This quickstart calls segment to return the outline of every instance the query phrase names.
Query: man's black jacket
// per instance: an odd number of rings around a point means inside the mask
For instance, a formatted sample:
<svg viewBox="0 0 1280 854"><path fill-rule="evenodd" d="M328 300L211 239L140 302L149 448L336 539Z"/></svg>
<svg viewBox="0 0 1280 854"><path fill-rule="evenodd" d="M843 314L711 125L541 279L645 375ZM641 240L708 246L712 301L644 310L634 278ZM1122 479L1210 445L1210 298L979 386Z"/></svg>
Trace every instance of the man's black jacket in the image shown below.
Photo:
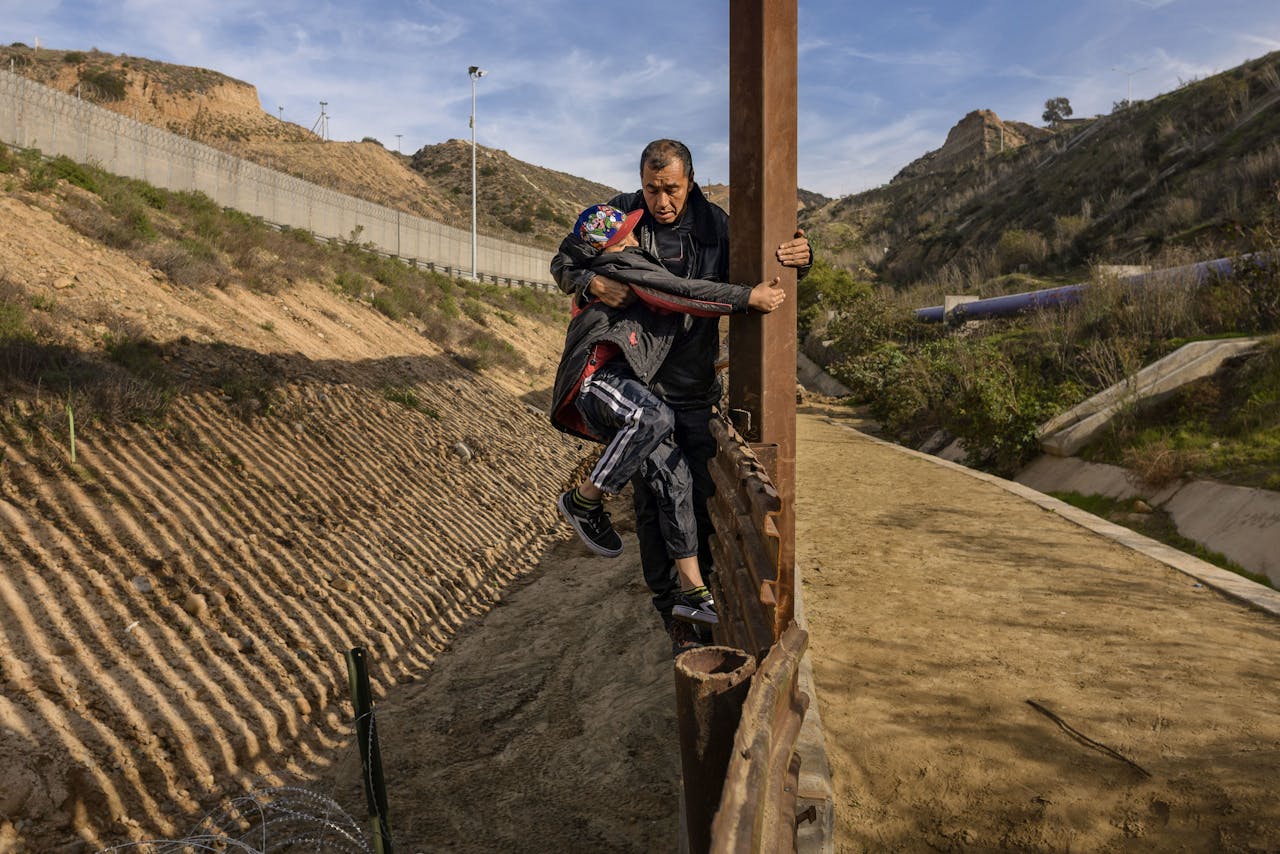
<svg viewBox="0 0 1280 854"><path fill-rule="evenodd" d="M625 358L632 371L640 381L651 386L654 377L669 363L672 350L686 332L686 318L701 320L747 310L751 287L699 279L680 279L669 272L639 248L603 254L572 234L561 243L559 256L575 271L590 271L630 285L639 298L624 308L611 308L593 297L581 306L576 299L553 389L552 423L561 430L587 438L599 440L583 422L573 402L584 379L611 358Z"/></svg>

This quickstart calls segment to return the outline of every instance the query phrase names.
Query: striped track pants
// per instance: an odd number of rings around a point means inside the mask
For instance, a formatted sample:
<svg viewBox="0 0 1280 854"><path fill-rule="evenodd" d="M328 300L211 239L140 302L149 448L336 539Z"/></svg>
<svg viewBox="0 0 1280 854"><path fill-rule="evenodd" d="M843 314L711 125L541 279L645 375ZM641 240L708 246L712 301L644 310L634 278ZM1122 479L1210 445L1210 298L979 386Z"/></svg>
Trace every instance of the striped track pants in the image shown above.
<svg viewBox="0 0 1280 854"><path fill-rule="evenodd" d="M577 408L593 430L607 439L607 445L589 479L603 491L617 494L634 475L642 478L653 494L657 505L659 527L670 557L674 560L698 554L697 526L692 503L692 479L685 456L672 438L676 418L671 410L634 376L624 360L617 359L606 364L585 381L576 399Z"/></svg>

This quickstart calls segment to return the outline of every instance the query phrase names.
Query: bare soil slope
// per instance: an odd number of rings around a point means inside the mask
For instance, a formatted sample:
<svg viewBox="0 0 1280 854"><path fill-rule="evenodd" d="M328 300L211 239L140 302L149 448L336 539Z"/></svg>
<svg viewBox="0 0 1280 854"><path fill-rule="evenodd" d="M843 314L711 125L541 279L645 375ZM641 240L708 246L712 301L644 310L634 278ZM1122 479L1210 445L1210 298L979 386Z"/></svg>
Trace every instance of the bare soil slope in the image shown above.
<svg viewBox="0 0 1280 854"><path fill-rule="evenodd" d="M325 288L306 282L274 297L230 289L180 289L149 267L77 235L38 208L7 196L0 199L0 272L74 350L94 348L113 330L134 324L165 344L170 369L185 383L162 425L78 423L74 465L65 435L41 420L54 389L0 403L0 851L72 851L139 838L180 835L223 795L266 784L315 781L350 738L342 653L351 645L367 645L375 662L375 692L420 678L460 626L498 600L558 536L551 500L578 452L523 402L548 387L563 332L525 319L512 329L533 369L495 381L462 368L429 339ZM272 389L271 411L248 414L217 385L230 372ZM387 388L413 389L419 404L411 408L388 399Z"/></svg>

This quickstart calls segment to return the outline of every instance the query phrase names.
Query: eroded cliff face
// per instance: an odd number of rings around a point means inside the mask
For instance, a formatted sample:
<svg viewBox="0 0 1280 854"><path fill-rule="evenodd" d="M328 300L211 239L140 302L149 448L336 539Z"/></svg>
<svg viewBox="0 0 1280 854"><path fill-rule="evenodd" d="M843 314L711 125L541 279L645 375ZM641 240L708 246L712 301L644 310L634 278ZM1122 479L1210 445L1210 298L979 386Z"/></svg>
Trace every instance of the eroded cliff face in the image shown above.
<svg viewBox="0 0 1280 854"><path fill-rule="evenodd" d="M318 137L299 125L282 121L264 111L255 86L206 69L170 65L123 57L95 54L93 59L80 63L62 62L55 65L29 67L25 74L52 88L86 99L114 112L201 141L211 142L266 138L284 141L318 141Z"/></svg>
<svg viewBox="0 0 1280 854"><path fill-rule="evenodd" d="M1029 142L1051 135L1051 131L1021 122L1003 120L992 110L976 110L969 113L951 129L942 147L926 154L909 164L895 176L894 181L932 173L953 171L1002 151L1019 147Z"/></svg>

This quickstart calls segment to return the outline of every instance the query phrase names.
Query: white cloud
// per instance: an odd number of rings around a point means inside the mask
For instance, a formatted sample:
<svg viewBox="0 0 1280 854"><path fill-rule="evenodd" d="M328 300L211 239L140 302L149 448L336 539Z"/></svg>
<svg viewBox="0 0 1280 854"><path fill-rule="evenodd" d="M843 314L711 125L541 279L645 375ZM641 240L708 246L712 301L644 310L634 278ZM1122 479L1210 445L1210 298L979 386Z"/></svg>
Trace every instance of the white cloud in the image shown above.
<svg viewBox="0 0 1280 854"><path fill-rule="evenodd" d="M841 195L873 188L886 183L906 165L926 152L942 146L949 128L961 117L934 110L908 112L888 124L850 133L842 131L841 126L820 116L804 115L801 119L799 185L807 189L815 189L827 195Z"/></svg>

